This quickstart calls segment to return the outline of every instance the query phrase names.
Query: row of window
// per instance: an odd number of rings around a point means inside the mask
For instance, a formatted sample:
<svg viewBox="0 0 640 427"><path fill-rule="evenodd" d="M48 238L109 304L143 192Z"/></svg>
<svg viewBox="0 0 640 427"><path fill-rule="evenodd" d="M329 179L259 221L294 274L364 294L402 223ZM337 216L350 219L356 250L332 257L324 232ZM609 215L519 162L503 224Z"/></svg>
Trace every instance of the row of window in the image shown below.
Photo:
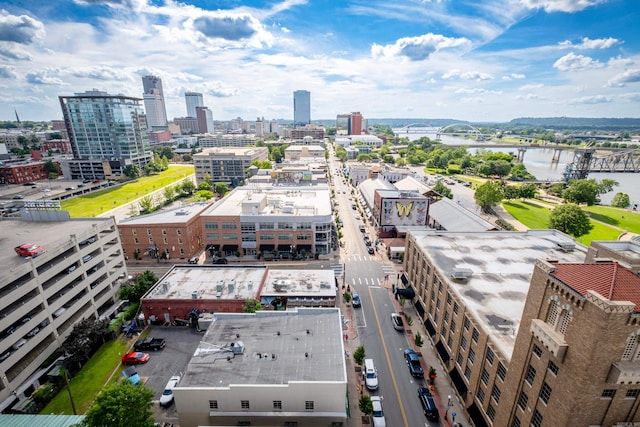
<svg viewBox="0 0 640 427"><path fill-rule="evenodd" d="M148 241L149 244L153 246L154 242L153 238L149 238ZM140 243L138 238L136 236L134 239L134 244L138 244ZM183 241L181 237L177 239L177 243L179 244L183 244ZM162 242L164 244L169 244L168 239L165 237Z"/></svg>
<svg viewBox="0 0 640 427"><path fill-rule="evenodd" d="M217 411L221 409L220 408L217 400L209 400L209 409L213 411ZM283 409L282 400L273 400L273 411L280 411ZM250 400L241 400L241 409L246 411L250 410ZM305 401L305 411L314 411L314 401Z"/></svg>
<svg viewBox="0 0 640 427"><path fill-rule="evenodd" d="M175 229L176 233L176 235L180 236L182 234L182 230L178 228L179 229ZM146 234L149 236L153 235L152 234L152 229L146 229ZM133 228L132 230L131 228L132 234L133 236L137 236L137 229ZM162 228L161 233L164 236L168 235L167 234L167 230Z"/></svg>
<svg viewBox="0 0 640 427"><path fill-rule="evenodd" d="M241 223L240 226L241 231L273 230L292 230L296 229L301 230L309 230L313 229L312 223L294 223L290 222L284 223L263 222L259 223L257 229L255 223ZM237 229L237 222L223 222L220 227L222 229ZM205 222L205 229L218 229L220 225L216 222Z"/></svg>

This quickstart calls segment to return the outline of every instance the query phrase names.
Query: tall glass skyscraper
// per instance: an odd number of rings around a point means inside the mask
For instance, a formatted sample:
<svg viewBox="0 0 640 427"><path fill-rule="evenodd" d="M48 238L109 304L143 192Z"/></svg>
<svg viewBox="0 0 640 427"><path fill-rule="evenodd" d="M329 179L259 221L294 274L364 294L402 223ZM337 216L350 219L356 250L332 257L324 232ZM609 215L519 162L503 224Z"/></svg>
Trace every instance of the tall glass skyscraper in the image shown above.
<svg viewBox="0 0 640 427"><path fill-rule="evenodd" d="M298 90L293 92L294 110L294 126L303 126L311 123L310 112L310 92L305 90Z"/></svg>
<svg viewBox="0 0 640 427"><path fill-rule="evenodd" d="M151 154L148 136L145 124L145 115L141 105L141 99L119 95L110 95L105 92L94 90L81 93L77 93L73 96L58 96L61 106L73 153L75 159L119 161L122 165L133 164L143 167L151 158Z"/></svg>
<svg viewBox="0 0 640 427"><path fill-rule="evenodd" d="M143 87L144 92L143 95L148 127L149 129L156 128L166 128L167 124L167 118L165 102L163 93L162 82L160 78L156 76L149 75L142 77Z"/></svg>
<svg viewBox="0 0 640 427"><path fill-rule="evenodd" d="M196 107L200 106L200 107L204 106L203 97L202 93L192 92L185 92L185 98L187 110L187 116L195 118L197 117Z"/></svg>

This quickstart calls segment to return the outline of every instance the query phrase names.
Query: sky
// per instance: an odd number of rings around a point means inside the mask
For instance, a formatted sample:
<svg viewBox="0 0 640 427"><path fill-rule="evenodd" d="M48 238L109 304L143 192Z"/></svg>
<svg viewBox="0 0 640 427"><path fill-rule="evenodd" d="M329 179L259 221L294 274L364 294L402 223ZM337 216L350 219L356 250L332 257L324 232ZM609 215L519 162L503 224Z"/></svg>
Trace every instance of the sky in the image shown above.
<svg viewBox="0 0 640 427"><path fill-rule="evenodd" d="M450 118L475 122L502 122L521 117L640 117L640 0L249 0L0 0L0 120L15 120L15 110L23 121L62 119L58 97L95 89L142 98L142 75L156 75L162 79L169 119L186 116L184 91L201 92L216 120L293 119L293 91L308 90L311 94L311 120L335 119L336 115L359 111L366 118Z"/></svg>

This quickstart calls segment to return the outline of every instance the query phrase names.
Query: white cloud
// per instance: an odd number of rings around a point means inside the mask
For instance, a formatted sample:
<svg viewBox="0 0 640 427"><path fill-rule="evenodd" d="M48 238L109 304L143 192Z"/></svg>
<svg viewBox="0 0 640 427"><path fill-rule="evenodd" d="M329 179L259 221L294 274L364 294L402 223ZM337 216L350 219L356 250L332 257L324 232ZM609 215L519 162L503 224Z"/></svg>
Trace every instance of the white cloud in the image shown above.
<svg viewBox="0 0 640 427"><path fill-rule="evenodd" d="M374 58L391 59L399 57L405 57L413 61L419 61L427 59L434 53L444 49L459 48L469 48L471 44L470 40L463 38L452 38L430 33L416 37L399 38L394 44L383 45L373 44L371 48L371 53Z"/></svg>
<svg viewBox="0 0 640 427"><path fill-rule="evenodd" d="M45 32L43 23L26 15L11 15L7 10L0 10L0 41L12 42L22 44L31 44L34 40L44 38Z"/></svg>
<svg viewBox="0 0 640 427"><path fill-rule="evenodd" d="M20 60L24 60L28 61L32 59L32 55L28 52L20 47L6 43L0 43L0 56L10 59Z"/></svg>
<svg viewBox="0 0 640 427"><path fill-rule="evenodd" d="M601 95L594 95L592 96L587 96L574 99L569 102L572 104L597 104L608 103L613 102L613 98L611 96Z"/></svg>
<svg viewBox="0 0 640 427"><path fill-rule="evenodd" d="M503 81L518 80L523 79L526 77L525 74L512 73L508 75L504 75L502 78Z"/></svg>
<svg viewBox="0 0 640 427"><path fill-rule="evenodd" d="M49 71L39 71L27 73L25 77L27 82L32 84L45 85L64 85L64 82L60 78L56 77L49 76Z"/></svg>
<svg viewBox="0 0 640 427"><path fill-rule="evenodd" d="M597 5L605 2L608 0L519 0L519 3L529 9L542 9L548 12L569 12L569 13L581 11L589 7Z"/></svg>
<svg viewBox="0 0 640 427"><path fill-rule="evenodd" d="M96 67L84 67L74 68L71 72L72 75L79 78L85 78L89 79L110 81L117 80L126 80L131 79L131 74L127 72L124 72L117 68L102 66L98 66Z"/></svg>
<svg viewBox="0 0 640 427"><path fill-rule="evenodd" d="M462 80L477 80L475 81L490 80L494 78L489 74L477 71L462 72L458 70L452 70L440 76L444 79L458 78Z"/></svg>
<svg viewBox="0 0 640 427"><path fill-rule="evenodd" d="M640 69L632 69L616 75L607 82L607 86L612 87L621 87L626 86L627 83L633 83L640 82Z"/></svg>
<svg viewBox="0 0 640 427"><path fill-rule="evenodd" d="M574 44L568 40L558 43L559 48L576 49L606 49L611 47L617 44L621 43L618 39L609 37L605 39L590 39L585 36L579 44Z"/></svg>
<svg viewBox="0 0 640 427"><path fill-rule="evenodd" d="M0 78L15 79L19 77L15 71L14 67L8 66L0 65Z"/></svg>
<svg viewBox="0 0 640 427"><path fill-rule="evenodd" d="M587 56L577 55L571 52L557 60L553 65L553 67L561 71L569 71L584 70L603 66L601 63Z"/></svg>

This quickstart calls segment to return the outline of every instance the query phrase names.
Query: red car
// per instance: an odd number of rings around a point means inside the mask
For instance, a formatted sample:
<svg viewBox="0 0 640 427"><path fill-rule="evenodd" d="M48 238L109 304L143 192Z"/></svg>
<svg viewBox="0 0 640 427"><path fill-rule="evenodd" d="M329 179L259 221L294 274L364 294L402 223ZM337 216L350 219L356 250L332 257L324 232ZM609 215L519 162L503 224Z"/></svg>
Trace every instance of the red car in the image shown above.
<svg viewBox="0 0 640 427"><path fill-rule="evenodd" d="M41 247L32 243L26 243L21 245L14 248L17 254L26 257L35 257L43 253L44 249Z"/></svg>
<svg viewBox="0 0 640 427"><path fill-rule="evenodd" d="M149 354L140 352L130 352L124 355L123 355L121 360L123 364L131 365L134 364L141 364L146 363L149 359Z"/></svg>

